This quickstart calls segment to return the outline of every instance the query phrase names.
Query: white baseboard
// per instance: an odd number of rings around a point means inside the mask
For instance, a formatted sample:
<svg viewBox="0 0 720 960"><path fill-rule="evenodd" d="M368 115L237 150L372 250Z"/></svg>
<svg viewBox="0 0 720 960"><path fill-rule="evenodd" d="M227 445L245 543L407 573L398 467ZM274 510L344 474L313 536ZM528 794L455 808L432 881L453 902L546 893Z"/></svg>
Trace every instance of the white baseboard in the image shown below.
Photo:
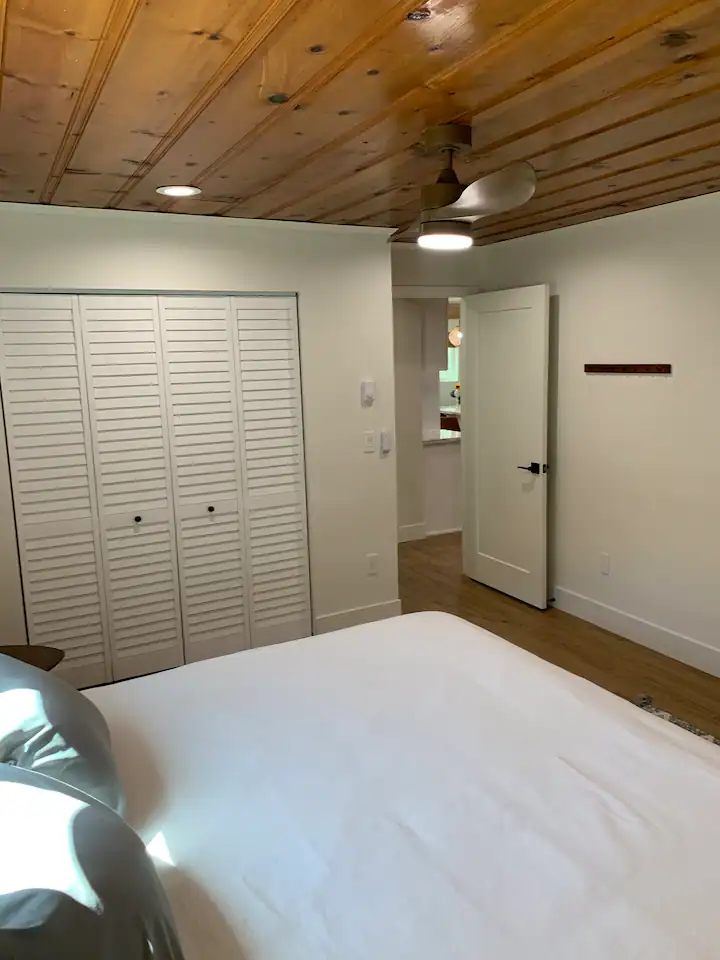
<svg viewBox="0 0 720 960"><path fill-rule="evenodd" d="M720 677L720 649L713 648L702 642L667 629L661 626L624 612L561 587L556 587L554 595L556 608L715 676Z"/></svg>
<svg viewBox="0 0 720 960"><path fill-rule="evenodd" d="M320 634L401 615L401 602L399 599L369 606L356 608L316 617L314 623L314 634Z"/></svg>
<svg viewBox="0 0 720 960"><path fill-rule="evenodd" d="M407 525L402 525L398 527L398 542L404 542L422 539L426 537L425 526L425 522Z"/></svg>
<svg viewBox="0 0 720 960"><path fill-rule="evenodd" d="M447 534L463 532L461 527L456 527L452 528L437 530L427 531L425 535L427 537L438 536Z"/></svg>

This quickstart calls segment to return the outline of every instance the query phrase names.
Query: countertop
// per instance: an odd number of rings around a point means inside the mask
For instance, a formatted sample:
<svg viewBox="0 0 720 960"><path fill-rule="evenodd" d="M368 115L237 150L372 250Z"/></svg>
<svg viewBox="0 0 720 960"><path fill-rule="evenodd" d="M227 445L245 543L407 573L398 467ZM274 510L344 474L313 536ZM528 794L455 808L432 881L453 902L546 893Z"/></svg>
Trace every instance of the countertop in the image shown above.
<svg viewBox="0 0 720 960"><path fill-rule="evenodd" d="M440 429L427 431L423 435L423 445L451 443L459 442L461 438L461 432L452 430Z"/></svg>

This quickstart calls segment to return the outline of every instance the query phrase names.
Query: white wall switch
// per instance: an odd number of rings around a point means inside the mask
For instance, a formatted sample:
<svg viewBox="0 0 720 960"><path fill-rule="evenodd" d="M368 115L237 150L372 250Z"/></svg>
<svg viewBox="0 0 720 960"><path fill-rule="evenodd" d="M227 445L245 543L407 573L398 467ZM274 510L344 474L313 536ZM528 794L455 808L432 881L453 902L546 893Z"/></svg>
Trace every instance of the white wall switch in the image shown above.
<svg viewBox="0 0 720 960"><path fill-rule="evenodd" d="M373 405L376 397L376 386L374 381L371 380L361 381L361 405L364 407L369 407Z"/></svg>
<svg viewBox="0 0 720 960"><path fill-rule="evenodd" d="M386 455L393 451L394 441L393 431L388 429L382 429L380 436L380 451L381 455Z"/></svg>
<svg viewBox="0 0 720 960"><path fill-rule="evenodd" d="M367 567L367 576L377 576L379 571L379 557L377 553L371 553L366 555Z"/></svg>
<svg viewBox="0 0 720 960"><path fill-rule="evenodd" d="M376 445L375 431L370 431L364 432L364 453L374 453Z"/></svg>
<svg viewBox="0 0 720 960"><path fill-rule="evenodd" d="M600 571L602 575L609 576L610 574L610 555L604 552L600 554Z"/></svg>

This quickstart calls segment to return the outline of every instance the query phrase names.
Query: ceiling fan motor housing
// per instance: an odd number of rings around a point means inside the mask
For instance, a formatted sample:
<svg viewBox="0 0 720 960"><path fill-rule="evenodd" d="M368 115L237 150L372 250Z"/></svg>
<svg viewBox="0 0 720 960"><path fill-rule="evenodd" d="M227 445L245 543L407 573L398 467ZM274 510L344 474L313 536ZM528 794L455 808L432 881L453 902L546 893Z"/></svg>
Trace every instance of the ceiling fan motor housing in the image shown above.
<svg viewBox="0 0 720 960"><path fill-rule="evenodd" d="M466 152L472 148L472 128L469 124L447 123L428 127L425 131L424 136L425 151L428 155L445 151Z"/></svg>
<svg viewBox="0 0 720 960"><path fill-rule="evenodd" d="M436 183L423 186L421 190L421 204L423 211L443 207L456 202L464 189L452 167L452 157L457 152L470 150L472 138L472 128L465 124L450 123L429 127L425 132L424 138L426 153L449 154L447 165L441 172Z"/></svg>

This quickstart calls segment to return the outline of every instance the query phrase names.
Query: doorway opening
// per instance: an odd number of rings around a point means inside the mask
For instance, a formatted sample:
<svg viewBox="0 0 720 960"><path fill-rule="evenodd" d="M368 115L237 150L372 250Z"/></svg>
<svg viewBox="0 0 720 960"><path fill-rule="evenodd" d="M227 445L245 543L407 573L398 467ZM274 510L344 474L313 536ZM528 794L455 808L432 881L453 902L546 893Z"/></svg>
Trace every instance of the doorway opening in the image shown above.
<svg viewBox="0 0 720 960"><path fill-rule="evenodd" d="M462 532L464 575L543 610L547 605L547 452L549 329L549 289L544 285L490 293L440 297L425 295L397 298L394 303L399 543L452 532Z"/></svg>

